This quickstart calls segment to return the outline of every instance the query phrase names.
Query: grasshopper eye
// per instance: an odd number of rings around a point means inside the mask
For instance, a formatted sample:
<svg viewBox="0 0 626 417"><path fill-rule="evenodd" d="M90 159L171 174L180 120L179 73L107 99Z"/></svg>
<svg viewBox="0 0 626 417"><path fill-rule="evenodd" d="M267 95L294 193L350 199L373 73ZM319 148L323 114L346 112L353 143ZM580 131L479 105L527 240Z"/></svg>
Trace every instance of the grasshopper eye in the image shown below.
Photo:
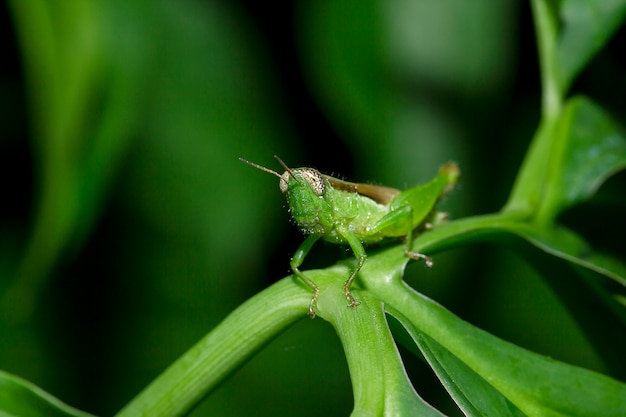
<svg viewBox="0 0 626 417"><path fill-rule="evenodd" d="M320 172L314 169L310 168L305 168L298 170L298 174L311 186L311 188L316 195L319 196L323 195L325 191L326 185L324 178Z"/></svg>
<svg viewBox="0 0 626 417"><path fill-rule="evenodd" d="M286 171L280 177L279 186L280 190L284 195L288 190L289 179L291 175L290 171Z"/></svg>
<svg viewBox="0 0 626 417"><path fill-rule="evenodd" d="M290 177L302 184L303 179L311 188L315 195L320 196L324 194L326 185L323 175L317 170L310 168L300 168L295 170L285 171L280 177L280 181L279 185L280 189L283 194L287 193L289 186L289 181Z"/></svg>

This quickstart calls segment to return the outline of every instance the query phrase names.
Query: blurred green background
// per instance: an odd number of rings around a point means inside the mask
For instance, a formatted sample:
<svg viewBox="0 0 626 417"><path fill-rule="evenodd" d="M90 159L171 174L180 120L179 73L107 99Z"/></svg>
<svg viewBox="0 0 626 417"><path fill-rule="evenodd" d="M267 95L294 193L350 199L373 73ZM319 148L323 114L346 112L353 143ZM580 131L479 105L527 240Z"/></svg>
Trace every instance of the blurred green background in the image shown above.
<svg viewBox="0 0 626 417"><path fill-rule="evenodd" d="M0 171L2 199L0 210L0 368L27 378L71 405L99 415L111 415L244 300L289 273L289 260L302 238L289 221L276 178L239 163L238 156L278 170L274 153L291 166L310 166L347 179L405 188L430 178L444 161L457 160L463 172L461 187L442 203L453 218L496 211L502 206L539 118L539 78L530 8L526 2L490 0L394 1L299 0L274 6L251 1L161 0L58 1L12 0L1 7L3 65L0 69ZM601 370L601 364L555 296L524 262L502 249L485 245L436 255L434 269L411 264L405 277L410 284L473 323L515 343L568 362ZM193 415L347 415L353 407L350 381L340 345L328 323L304 318L253 359L196 410ZM616 227L624 231L623 206L613 204L626 179L622 174L608 182L596 200L565 216L565 220L602 248L624 257ZM625 124L624 29L578 80L573 89L589 94ZM419 393L454 415L427 367L414 358L405 358ZM319 245L307 260L305 268L325 266L348 254L338 248Z"/></svg>

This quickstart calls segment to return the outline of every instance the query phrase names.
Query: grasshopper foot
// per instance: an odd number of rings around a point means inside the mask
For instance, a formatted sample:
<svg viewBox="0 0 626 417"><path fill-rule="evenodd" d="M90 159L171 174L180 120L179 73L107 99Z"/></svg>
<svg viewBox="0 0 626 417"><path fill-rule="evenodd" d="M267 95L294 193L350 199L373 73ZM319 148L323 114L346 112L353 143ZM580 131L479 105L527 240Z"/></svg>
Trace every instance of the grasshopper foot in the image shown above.
<svg viewBox="0 0 626 417"><path fill-rule="evenodd" d="M421 253L410 251L405 251L406 255L410 258L416 260L424 260L425 263L427 267L432 267L434 264L433 259Z"/></svg>
<svg viewBox="0 0 626 417"><path fill-rule="evenodd" d="M319 294L319 290L316 286L314 289L314 294L309 304L309 315L311 319L315 319L316 315L314 308L314 305L317 301Z"/></svg>
<svg viewBox="0 0 626 417"><path fill-rule="evenodd" d="M348 302L348 306L354 308L361 304L361 303L354 298L350 292L349 289L345 288L344 290L345 296Z"/></svg>

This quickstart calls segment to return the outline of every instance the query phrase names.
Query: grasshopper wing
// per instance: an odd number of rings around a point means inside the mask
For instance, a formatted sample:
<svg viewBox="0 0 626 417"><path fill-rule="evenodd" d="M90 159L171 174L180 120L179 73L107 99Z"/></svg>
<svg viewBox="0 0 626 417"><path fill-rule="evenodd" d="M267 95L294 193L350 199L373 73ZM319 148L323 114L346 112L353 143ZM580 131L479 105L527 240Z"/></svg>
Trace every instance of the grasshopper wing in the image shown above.
<svg viewBox="0 0 626 417"><path fill-rule="evenodd" d="M356 193L360 195L368 197L380 204L385 205L389 204L395 197L401 193L401 191L397 189L389 187L372 185L371 184L353 183L341 180L330 176L324 175L324 177L328 180L332 187L338 190Z"/></svg>

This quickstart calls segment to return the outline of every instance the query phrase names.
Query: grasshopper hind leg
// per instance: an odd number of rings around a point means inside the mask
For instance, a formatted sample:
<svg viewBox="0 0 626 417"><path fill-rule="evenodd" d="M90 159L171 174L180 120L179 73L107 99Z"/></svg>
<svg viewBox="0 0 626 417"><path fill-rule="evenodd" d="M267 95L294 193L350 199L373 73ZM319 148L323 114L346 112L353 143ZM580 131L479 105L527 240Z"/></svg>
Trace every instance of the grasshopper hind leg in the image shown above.
<svg viewBox="0 0 626 417"><path fill-rule="evenodd" d="M422 260L424 261L426 266L431 267L434 265L432 258L428 256L421 253L412 251L407 247L405 247L405 253L408 258L415 260Z"/></svg>
<svg viewBox="0 0 626 417"><path fill-rule="evenodd" d="M432 259L428 256L424 254L417 252L411 250L413 239L413 233L414 231L413 226L410 222L408 227L407 234L405 238L404 251L407 257L414 260L424 260L426 267L432 267L434 263ZM427 229L433 227L428 223Z"/></svg>
<svg viewBox="0 0 626 417"><path fill-rule="evenodd" d="M422 259L428 268L434 265L433 259L429 256L427 256L422 253L416 252L411 250L411 246L413 243L413 225L411 221L412 213L409 219L409 224L407 230L406 236L404 239L404 254L410 259L417 261L422 261ZM427 222L426 228L428 229L433 228L431 224Z"/></svg>

